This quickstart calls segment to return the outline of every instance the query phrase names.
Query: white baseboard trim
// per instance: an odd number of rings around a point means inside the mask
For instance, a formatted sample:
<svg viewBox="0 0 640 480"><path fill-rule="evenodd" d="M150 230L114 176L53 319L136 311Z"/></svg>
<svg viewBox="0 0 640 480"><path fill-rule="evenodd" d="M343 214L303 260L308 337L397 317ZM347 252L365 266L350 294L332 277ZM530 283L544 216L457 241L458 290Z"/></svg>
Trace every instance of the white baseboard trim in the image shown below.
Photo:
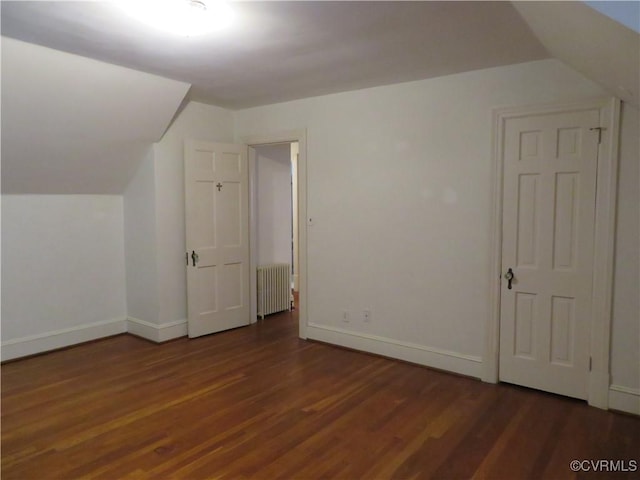
<svg viewBox="0 0 640 480"><path fill-rule="evenodd" d="M40 353L65 347L101 338L127 332L126 318L118 318L109 320L62 329L5 341L1 343L1 349L0 359L4 361Z"/></svg>
<svg viewBox="0 0 640 480"><path fill-rule="evenodd" d="M640 389L636 388L632 388L616 385L611 385L609 388L609 409L616 410L633 414L640 415Z"/></svg>
<svg viewBox="0 0 640 480"><path fill-rule="evenodd" d="M187 335L187 320L185 319L170 322L159 325L132 317L127 317L127 329L128 333L138 336L157 343L160 343Z"/></svg>
<svg viewBox="0 0 640 480"><path fill-rule="evenodd" d="M415 344L363 333L349 331L334 327L311 323L307 327L307 338L388 357L477 378L482 378L482 357L463 354L436 348Z"/></svg>

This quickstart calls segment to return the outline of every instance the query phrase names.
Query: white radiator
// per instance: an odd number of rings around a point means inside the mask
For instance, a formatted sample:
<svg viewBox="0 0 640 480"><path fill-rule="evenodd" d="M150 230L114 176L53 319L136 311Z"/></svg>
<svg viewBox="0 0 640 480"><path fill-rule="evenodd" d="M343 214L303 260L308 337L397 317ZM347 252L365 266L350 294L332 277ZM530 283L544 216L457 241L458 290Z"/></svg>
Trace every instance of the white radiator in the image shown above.
<svg viewBox="0 0 640 480"><path fill-rule="evenodd" d="M266 315L286 310L290 310L291 306L291 288L290 273L291 269L290 264L270 264L257 267L257 276L258 314L263 320Z"/></svg>

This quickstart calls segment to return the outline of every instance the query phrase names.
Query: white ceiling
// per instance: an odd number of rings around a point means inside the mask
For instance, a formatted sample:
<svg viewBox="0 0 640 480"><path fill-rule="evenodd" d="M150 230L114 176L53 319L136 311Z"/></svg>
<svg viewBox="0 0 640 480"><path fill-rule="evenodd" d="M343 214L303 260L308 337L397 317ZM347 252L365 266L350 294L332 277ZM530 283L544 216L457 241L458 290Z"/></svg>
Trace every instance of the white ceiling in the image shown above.
<svg viewBox="0 0 640 480"><path fill-rule="evenodd" d="M432 77L552 57L557 58L637 108L640 95L640 34L578 2L234 2L240 20L231 31L205 37L183 38L161 34L131 20L108 2L0 1L2 40L2 192L27 194L84 193L122 194L150 144L159 140L191 88L191 99L235 109L330 93Z"/></svg>
<svg viewBox="0 0 640 480"><path fill-rule="evenodd" d="M510 2L397 2L253 1L233 2L238 21L229 30L201 37L185 38L162 33L137 23L111 2L5 1L1 3L2 35L160 75L192 84L191 99L235 109L348 90L434 77L466 71L530 61L550 57Z"/></svg>

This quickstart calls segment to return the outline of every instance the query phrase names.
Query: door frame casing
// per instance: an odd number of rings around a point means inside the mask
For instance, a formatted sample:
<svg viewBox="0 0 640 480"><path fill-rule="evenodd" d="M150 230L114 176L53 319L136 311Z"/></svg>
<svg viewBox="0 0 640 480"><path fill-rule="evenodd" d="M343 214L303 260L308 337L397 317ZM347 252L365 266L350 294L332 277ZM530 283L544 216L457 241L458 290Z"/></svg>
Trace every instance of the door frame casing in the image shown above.
<svg viewBox="0 0 640 480"><path fill-rule="evenodd" d="M589 349L591 360L591 369L588 376L588 404L600 408L607 409L610 380L610 347L615 237L620 110L620 100L614 97L606 97L566 103L499 108L493 110L493 130L492 147L494 170L492 190L493 194L490 283L490 312L486 323L482 381L493 383L499 382L499 362L502 261L503 155L504 130L507 120L514 118L595 109L600 109L600 122L598 126L603 128L601 142L598 147L596 201L594 236L593 271Z"/></svg>
<svg viewBox="0 0 640 480"><path fill-rule="evenodd" d="M249 209L250 259L251 323L255 323L257 319L257 283L255 274L257 267L257 207L256 158L254 147L271 144L298 142L299 150L297 176L298 198L298 251L299 279L299 337L307 339L307 228L307 186L306 129L301 129L258 135L243 136L238 142L247 145L248 150L249 194Z"/></svg>

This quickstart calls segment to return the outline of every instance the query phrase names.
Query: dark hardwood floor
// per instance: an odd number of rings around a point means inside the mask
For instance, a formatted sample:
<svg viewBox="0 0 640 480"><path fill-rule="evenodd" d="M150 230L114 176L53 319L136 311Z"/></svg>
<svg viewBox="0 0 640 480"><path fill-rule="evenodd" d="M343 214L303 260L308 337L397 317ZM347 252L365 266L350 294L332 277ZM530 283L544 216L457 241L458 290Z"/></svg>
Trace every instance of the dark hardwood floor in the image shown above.
<svg viewBox="0 0 640 480"><path fill-rule="evenodd" d="M575 473L569 468L572 460L622 460L627 471L635 460L640 468L640 418L594 409L579 401L507 385L492 385L400 362L298 339L296 314L285 313L268 317L257 325L193 340L181 339L158 346L127 334L2 365L2 479L147 479L261 478L266 479L396 479L437 478L448 479L493 478L497 479L640 478L640 472Z"/></svg>

